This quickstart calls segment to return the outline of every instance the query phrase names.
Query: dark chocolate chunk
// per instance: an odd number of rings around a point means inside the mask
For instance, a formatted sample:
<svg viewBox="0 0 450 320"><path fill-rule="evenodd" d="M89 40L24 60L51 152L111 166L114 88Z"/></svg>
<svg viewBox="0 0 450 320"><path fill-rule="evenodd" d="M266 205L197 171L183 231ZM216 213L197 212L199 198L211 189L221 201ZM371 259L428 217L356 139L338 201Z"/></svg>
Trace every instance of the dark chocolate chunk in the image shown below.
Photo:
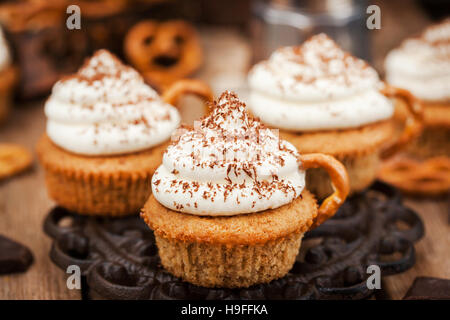
<svg viewBox="0 0 450 320"><path fill-rule="evenodd" d="M406 294L403 298L405 300L450 300L450 279L442 279L430 277L417 277L414 281L412 285Z"/></svg>
<svg viewBox="0 0 450 320"><path fill-rule="evenodd" d="M33 256L30 250L26 247L12 240L0 235L0 274L6 274L26 271L33 261Z"/></svg>

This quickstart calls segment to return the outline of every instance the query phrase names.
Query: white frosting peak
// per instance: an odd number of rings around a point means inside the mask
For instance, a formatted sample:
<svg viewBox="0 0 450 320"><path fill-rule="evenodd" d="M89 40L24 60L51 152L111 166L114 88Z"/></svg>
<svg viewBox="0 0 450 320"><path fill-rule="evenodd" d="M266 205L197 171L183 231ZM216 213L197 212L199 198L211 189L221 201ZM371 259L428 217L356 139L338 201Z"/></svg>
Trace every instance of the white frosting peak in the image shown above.
<svg viewBox="0 0 450 320"><path fill-rule="evenodd" d="M350 94L360 92L368 88L374 87L379 81L376 71L365 62L343 51L334 41L324 34L319 34L304 42L301 46L280 48L273 53L269 60L259 63L251 70L249 80L252 87L260 89L269 87L272 94L285 98L308 100L312 101L330 98L346 97Z"/></svg>
<svg viewBox="0 0 450 320"><path fill-rule="evenodd" d="M145 84L141 76L132 68L124 65L114 56L106 50L100 50L94 54L76 74L61 80L53 87L52 94L46 103L45 111L48 118L47 127L47 134L54 143L71 152L87 155L108 155L134 152L150 148L168 140L173 130L178 126L180 119L178 112L174 107L163 102L155 91Z"/></svg>
<svg viewBox="0 0 450 320"><path fill-rule="evenodd" d="M7 43L2 29L0 27L0 71L2 71L8 67L11 63L11 57L8 44Z"/></svg>
<svg viewBox="0 0 450 320"><path fill-rule="evenodd" d="M447 19L440 23L429 27L418 37L408 39L403 42L401 46L391 51L386 58L385 63L387 81L391 84L400 87L410 90L413 94L422 99L432 101L450 101L450 19Z"/></svg>
<svg viewBox="0 0 450 320"><path fill-rule="evenodd" d="M249 74L249 83L252 90L250 97L250 110L265 123L287 130L300 131L357 127L369 123L389 118L393 112L393 105L378 91L381 85L377 72L364 61L355 57L344 51L331 39L323 33L309 39L300 46L294 47L284 47L274 52L268 60L255 65Z"/></svg>
<svg viewBox="0 0 450 320"><path fill-rule="evenodd" d="M152 190L155 197L161 204L173 210L200 215L236 215L276 208L288 203L300 195L304 187L304 172L299 169L298 152L291 144L278 138L277 132L266 128L247 114L244 103L240 102L235 94L226 91L219 99L212 113L195 124L194 128L180 133L175 141L167 150L163 158L163 163L156 171L152 179Z"/></svg>

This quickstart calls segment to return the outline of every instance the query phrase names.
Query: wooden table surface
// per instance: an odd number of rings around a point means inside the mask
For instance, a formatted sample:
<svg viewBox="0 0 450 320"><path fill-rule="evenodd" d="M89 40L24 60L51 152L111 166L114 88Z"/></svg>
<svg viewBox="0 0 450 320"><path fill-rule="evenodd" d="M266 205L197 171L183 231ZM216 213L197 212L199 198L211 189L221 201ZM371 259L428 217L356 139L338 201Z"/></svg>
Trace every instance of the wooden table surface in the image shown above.
<svg viewBox="0 0 450 320"><path fill-rule="evenodd" d="M65 274L51 262L48 255L51 244L50 240L43 232L42 225L45 215L54 204L48 199L44 185L43 172L36 162L34 167L28 172L0 183L0 233L17 241L29 247L34 255L35 261L28 271L22 274L0 276L0 299L80 299L80 292L76 290L67 290ZM33 151L37 140L44 130L45 125L42 104L34 104L16 109L10 120L5 126L0 128L0 141L19 143Z"/></svg>
<svg viewBox="0 0 450 320"><path fill-rule="evenodd" d="M66 284L67 275L51 262L48 255L51 242L42 229L43 219L54 204L48 199L43 179L43 171L36 162L33 169L23 174L0 183L0 233L24 244L32 250L35 260L33 264L26 273L12 275L0 276L0 299L81 299L80 291L67 289ZM401 299L416 276L432 276L450 279L450 242L449 205L447 201L406 199L406 204L418 212L425 223L426 236L416 244L416 263L413 268L402 274L384 278L382 286L392 299ZM209 81L217 95L224 87L233 89L245 82L245 73L251 58L246 40L233 33L208 31L201 34L208 53L204 66L198 77ZM32 103L15 108L10 121L0 129L0 142L12 142L21 144L34 151L34 146L45 128L45 118L43 112L43 101ZM383 37L377 33L374 38L375 44ZM183 116L197 117L191 113L181 112ZM397 37L404 36L405 32L398 32ZM375 56L375 63L382 61ZM416 21L427 21L422 18L417 18ZM228 68L232 64L235 69ZM220 60L220 64L213 62Z"/></svg>
<svg viewBox="0 0 450 320"><path fill-rule="evenodd" d="M26 273L13 275L0 276L0 299L80 299L80 292L76 290L68 290L66 286L66 274L51 262L48 255L51 243L50 239L43 233L42 226L44 217L54 204L47 197L43 179L43 172L37 162L33 169L21 175L0 183L0 233L12 238L28 246L33 252L35 259L34 263ZM432 276L450 279L450 244L449 205L446 201L405 199L406 204L418 212L425 223L426 236L416 244L417 261L413 268L402 274L384 278L383 285L390 296L395 299L401 299L416 276ZM0 142L5 141L19 143L32 150L45 126L42 104L38 103L17 109L10 122L4 127L0 128Z"/></svg>

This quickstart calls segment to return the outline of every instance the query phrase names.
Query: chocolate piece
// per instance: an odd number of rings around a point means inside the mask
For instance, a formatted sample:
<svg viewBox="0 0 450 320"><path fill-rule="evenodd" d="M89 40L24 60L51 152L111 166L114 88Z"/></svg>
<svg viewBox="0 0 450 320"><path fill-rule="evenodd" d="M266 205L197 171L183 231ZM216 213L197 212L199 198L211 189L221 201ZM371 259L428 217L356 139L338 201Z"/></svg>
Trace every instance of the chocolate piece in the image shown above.
<svg viewBox="0 0 450 320"><path fill-rule="evenodd" d="M6 274L26 271L33 261L33 256L30 250L26 247L12 240L0 235L0 274Z"/></svg>
<svg viewBox="0 0 450 320"><path fill-rule="evenodd" d="M412 285L406 294L403 298L405 300L450 300L450 279L442 279L430 277L417 277L414 281Z"/></svg>
<svg viewBox="0 0 450 320"><path fill-rule="evenodd" d="M371 297L377 291L367 289L366 280L370 276L366 271L368 266L374 264L380 266L382 277L403 272L413 266L415 261L414 242L421 238L424 232L423 223L415 212L403 206L398 191L384 183L376 182L367 192L352 197L343 205L335 217L305 235L300 253L290 273L283 278L269 283L241 289L202 288L185 282L169 274L161 267L153 234L151 230L137 217L114 219L83 217L58 207L52 210L45 220L44 229L54 240L50 254L52 260L64 270L70 265L79 265L86 280L87 285L91 297L114 299L290 299L360 299ZM70 227L61 227L58 222L65 218L73 219ZM398 226L400 221L407 225L406 229ZM383 259L388 255L390 259Z"/></svg>

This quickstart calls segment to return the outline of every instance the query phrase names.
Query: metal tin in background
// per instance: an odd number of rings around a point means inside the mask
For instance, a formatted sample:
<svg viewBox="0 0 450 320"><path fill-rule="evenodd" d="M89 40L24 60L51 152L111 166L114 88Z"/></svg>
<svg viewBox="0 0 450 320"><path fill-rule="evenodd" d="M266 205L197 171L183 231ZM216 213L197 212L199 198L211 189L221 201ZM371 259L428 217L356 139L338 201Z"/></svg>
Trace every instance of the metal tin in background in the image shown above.
<svg viewBox="0 0 450 320"><path fill-rule="evenodd" d="M366 27L366 11L368 4L366 0L253 0L252 5L252 19L250 28L252 35L254 58L255 62L266 58L276 49L283 46L300 44L309 37L320 32L326 33L346 50L363 59L370 60L369 49L368 29Z"/></svg>

